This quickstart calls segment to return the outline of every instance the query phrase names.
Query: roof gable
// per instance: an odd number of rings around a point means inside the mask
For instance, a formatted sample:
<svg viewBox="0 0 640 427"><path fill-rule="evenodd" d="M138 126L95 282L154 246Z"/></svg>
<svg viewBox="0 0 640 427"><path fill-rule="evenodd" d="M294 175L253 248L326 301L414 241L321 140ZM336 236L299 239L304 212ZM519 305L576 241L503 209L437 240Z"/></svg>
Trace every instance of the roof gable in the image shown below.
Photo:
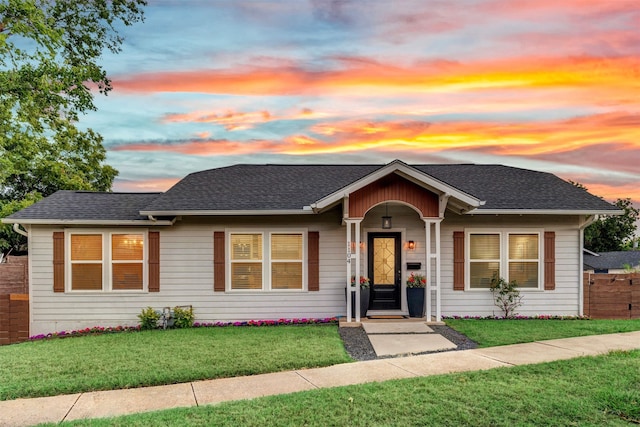
<svg viewBox="0 0 640 427"><path fill-rule="evenodd" d="M429 174L398 160L396 160L382 167L338 190L330 194L311 205L315 210L321 210L332 205L353 193L375 182L380 180L393 173L421 186L438 195L443 195L447 197L453 197L449 202L460 207L461 210L467 211L481 206L484 202L468 194L463 191L433 177Z"/></svg>

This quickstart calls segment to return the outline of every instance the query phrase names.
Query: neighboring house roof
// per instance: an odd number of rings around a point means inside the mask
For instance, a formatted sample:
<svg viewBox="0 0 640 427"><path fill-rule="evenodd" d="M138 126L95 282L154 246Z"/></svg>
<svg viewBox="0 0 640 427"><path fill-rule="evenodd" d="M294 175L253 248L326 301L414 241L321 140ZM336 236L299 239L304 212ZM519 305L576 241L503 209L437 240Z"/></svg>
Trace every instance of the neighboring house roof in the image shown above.
<svg viewBox="0 0 640 427"><path fill-rule="evenodd" d="M386 165L258 165L244 164L207 170L190 174L164 193L99 193L72 191L61 191L26 209L5 218L4 222L34 222L29 220L57 219L62 220L147 220L147 215L167 216L198 214L252 212L261 213L312 213L311 206L327 197L339 197L341 190L367 185L367 178L385 172L411 173L410 178L442 194L453 194L476 214L489 213L557 213L584 214L619 213L618 208L551 174L500 165L453 164L441 165L409 165L397 160Z"/></svg>
<svg viewBox="0 0 640 427"><path fill-rule="evenodd" d="M638 267L640 264L640 251L614 251L610 252L601 252L596 255L586 254L583 255L583 259L584 269L592 269L596 270L611 269L623 269L627 266L634 268Z"/></svg>

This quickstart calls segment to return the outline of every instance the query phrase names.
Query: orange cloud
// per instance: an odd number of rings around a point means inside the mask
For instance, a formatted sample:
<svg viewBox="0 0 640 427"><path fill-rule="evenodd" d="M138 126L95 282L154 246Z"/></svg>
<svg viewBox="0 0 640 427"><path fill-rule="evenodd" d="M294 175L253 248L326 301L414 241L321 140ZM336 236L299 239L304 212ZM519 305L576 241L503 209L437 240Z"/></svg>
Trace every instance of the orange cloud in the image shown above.
<svg viewBox="0 0 640 427"><path fill-rule="evenodd" d="M303 108L298 111L282 114L284 115L275 116L267 110L250 112L242 112L229 110L223 113L202 111L197 111L179 114L175 113L164 115L160 120L165 123L206 123L222 125L226 130L231 131L244 130L252 128L257 124L264 123L276 120L287 120L303 118L320 117L324 115L315 113L310 108Z"/></svg>
<svg viewBox="0 0 640 427"><path fill-rule="evenodd" d="M485 90L557 88L565 90L586 91L582 98L588 96L592 102L640 103L640 82L637 78L637 70L640 65L640 58L631 57L602 58L584 56L571 58L517 58L469 63L461 63L437 61L422 62L406 68L369 61L345 61L345 68L341 70L325 71L315 71L297 68L275 69L209 70L142 74L114 80L114 87L122 91L145 92L190 92L244 95L270 95L307 94L342 95L365 94L369 96L382 96L418 93L462 92Z"/></svg>
<svg viewBox="0 0 640 427"><path fill-rule="evenodd" d="M179 122L208 123L223 125L227 131L248 129L251 128L257 123L263 123L272 120L271 114L265 110L263 111L246 113L229 111L221 113L194 112L182 114L167 114L162 119L163 122Z"/></svg>
<svg viewBox="0 0 640 427"><path fill-rule="evenodd" d="M256 151L277 152L279 144L271 141L261 140L254 140L246 142L212 139L206 139L204 140L191 140L179 141L139 143L126 144L111 148L112 151L172 152L190 155L204 156L217 155L233 155L255 153Z"/></svg>
<svg viewBox="0 0 640 427"><path fill-rule="evenodd" d="M373 121L351 120L321 123L311 127L311 135L297 134L286 137L280 141L261 140L239 141L204 139L181 141L139 143L114 147L115 151L129 150L136 151L164 151L198 155L225 155L242 154L261 151L273 153L301 155L308 154L343 153L364 150L395 150L418 151L471 150L506 156L536 156L542 159L565 156L565 161L571 162L571 154L564 154L595 147L609 147L612 153L607 159L611 162L615 160L614 150L624 150L624 158L640 162L640 115L617 113L610 113L557 121L504 123L471 121L429 122L408 120L402 121Z"/></svg>
<svg viewBox="0 0 640 427"><path fill-rule="evenodd" d="M114 191L123 192L163 192L167 190L180 180L180 178L155 178L157 179L139 180L133 181L116 179L114 183Z"/></svg>

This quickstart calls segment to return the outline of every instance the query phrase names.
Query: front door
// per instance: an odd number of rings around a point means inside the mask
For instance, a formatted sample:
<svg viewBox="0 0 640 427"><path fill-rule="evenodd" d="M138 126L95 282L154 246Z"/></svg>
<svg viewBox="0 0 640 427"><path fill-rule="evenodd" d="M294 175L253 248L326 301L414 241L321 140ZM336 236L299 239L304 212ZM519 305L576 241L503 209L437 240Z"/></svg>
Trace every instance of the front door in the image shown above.
<svg viewBox="0 0 640 427"><path fill-rule="evenodd" d="M400 233L391 233L377 232L368 234L368 274L371 281L370 303L369 310L399 310L401 307L400 289L401 265L401 237Z"/></svg>

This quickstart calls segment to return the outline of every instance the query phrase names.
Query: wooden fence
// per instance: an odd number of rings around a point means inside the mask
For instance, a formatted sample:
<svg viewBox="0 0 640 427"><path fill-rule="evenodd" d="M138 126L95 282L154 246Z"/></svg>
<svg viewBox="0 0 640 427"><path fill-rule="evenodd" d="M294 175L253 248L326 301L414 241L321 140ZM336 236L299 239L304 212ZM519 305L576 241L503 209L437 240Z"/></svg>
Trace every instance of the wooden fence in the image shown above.
<svg viewBox="0 0 640 427"><path fill-rule="evenodd" d="M592 318L601 319L631 319L640 318L640 273L618 274L596 274L584 273L584 278L583 282L584 290L584 314Z"/></svg>
<svg viewBox="0 0 640 427"><path fill-rule="evenodd" d="M8 256L6 262L0 263L0 294L8 294L12 293L23 294L28 294L29 285L28 278L28 256Z"/></svg>
<svg viewBox="0 0 640 427"><path fill-rule="evenodd" d="M29 294L0 294L0 345L12 344L28 340L29 336Z"/></svg>
<svg viewBox="0 0 640 427"><path fill-rule="evenodd" d="M6 259L6 262L0 264L0 345L10 344L28 340L29 334L29 302L28 261L28 257L24 256L19 257L11 256Z"/></svg>

